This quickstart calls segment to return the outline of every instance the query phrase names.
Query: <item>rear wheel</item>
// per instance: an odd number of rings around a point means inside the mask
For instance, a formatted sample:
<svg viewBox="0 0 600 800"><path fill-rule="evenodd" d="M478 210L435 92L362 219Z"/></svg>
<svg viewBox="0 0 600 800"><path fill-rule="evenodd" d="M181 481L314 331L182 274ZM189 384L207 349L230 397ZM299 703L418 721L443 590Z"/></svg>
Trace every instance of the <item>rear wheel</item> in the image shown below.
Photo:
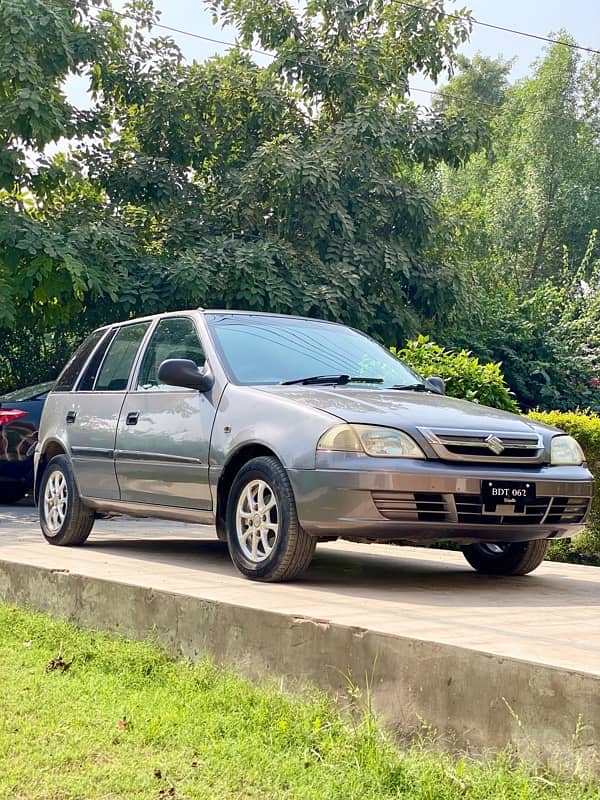
<svg viewBox="0 0 600 800"><path fill-rule="evenodd" d="M39 499L39 518L43 535L50 544L61 546L81 545L88 537L94 523L94 512L82 503L74 480L68 459L63 454L53 458L48 464L41 479Z"/></svg>
<svg viewBox="0 0 600 800"><path fill-rule="evenodd" d="M507 543L485 543L468 545L462 548L463 554L470 565L480 573L492 575L523 575L531 572L539 566L546 556L549 544L548 540L536 540L532 541Z"/></svg>
<svg viewBox="0 0 600 800"><path fill-rule="evenodd" d="M273 582L294 579L308 567L314 553L316 541L303 530L298 520L292 488L285 469L275 457L262 456L253 459L242 467L233 482L228 499L227 512L227 538L230 554L235 565L242 574L251 579Z"/></svg>

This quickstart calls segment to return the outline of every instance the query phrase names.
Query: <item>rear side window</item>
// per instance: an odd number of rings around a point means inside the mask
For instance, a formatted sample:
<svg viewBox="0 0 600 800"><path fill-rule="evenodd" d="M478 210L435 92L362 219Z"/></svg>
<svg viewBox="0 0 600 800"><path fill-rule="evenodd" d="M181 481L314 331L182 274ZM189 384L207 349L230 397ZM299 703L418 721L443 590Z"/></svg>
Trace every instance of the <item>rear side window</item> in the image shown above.
<svg viewBox="0 0 600 800"><path fill-rule="evenodd" d="M87 337L77 350L64 368L59 377L53 391L71 391L82 368L92 352L106 333L106 329L101 329L95 331Z"/></svg>
<svg viewBox="0 0 600 800"><path fill-rule="evenodd" d="M127 387L130 373L140 345L151 322L145 322L125 326L118 329L112 341L105 358L100 368L94 387L94 391L124 391Z"/></svg>
<svg viewBox="0 0 600 800"><path fill-rule="evenodd" d="M77 391L89 391L93 390L97 376L107 350L119 329L115 328L108 334L96 349L88 363L83 374L76 387Z"/></svg>

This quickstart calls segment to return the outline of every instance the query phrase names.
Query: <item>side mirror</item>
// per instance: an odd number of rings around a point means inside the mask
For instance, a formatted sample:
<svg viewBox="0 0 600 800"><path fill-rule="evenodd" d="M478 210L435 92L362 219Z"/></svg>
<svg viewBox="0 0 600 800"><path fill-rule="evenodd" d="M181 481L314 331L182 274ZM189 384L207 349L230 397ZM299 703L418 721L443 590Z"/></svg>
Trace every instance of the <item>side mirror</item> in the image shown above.
<svg viewBox="0 0 600 800"><path fill-rule="evenodd" d="M214 383L213 375L201 373L198 367L194 361L186 359L167 359L160 364L158 371L158 379L163 383L172 386L177 386L197 390L203 393L209 391L212 387Z"/></svg>
<svg viewBox="0 0 600 800"><path fill-rule="evenodd" d="M441 395L445 395L445 384L444 380L440 377L433 376L426 379L427 383L434 392Z"/></svg>

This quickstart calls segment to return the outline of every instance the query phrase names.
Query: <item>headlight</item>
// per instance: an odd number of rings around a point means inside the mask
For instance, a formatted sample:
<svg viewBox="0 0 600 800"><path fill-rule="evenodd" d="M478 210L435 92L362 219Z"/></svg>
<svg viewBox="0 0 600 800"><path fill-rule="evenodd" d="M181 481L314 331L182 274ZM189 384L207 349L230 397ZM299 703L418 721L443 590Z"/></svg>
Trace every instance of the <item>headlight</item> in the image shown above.
<svg viewBox="0 0 600 800"><path fill-rule="evenodd" d="M366 425L359 425L341 424L333 427L322 436L317 445L317 450L330 451L363 452L371 456L420 459L426 459L425 455L421 449L411 437L401 431L391 428Z"/></svg>
<svg viewBox="0 0 600 800"><path fill-rule="evenodd" d="M573 437L566 435L560 435L553 438L551 444L551 465L581 465L585 460L585 456L580 446Z"/></svg>

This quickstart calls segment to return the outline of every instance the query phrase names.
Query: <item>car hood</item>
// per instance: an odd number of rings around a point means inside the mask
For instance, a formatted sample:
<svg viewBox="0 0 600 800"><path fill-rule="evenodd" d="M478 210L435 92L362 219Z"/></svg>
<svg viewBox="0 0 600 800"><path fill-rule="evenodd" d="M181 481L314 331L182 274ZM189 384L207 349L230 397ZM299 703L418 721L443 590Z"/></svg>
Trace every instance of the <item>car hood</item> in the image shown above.
<svg viewBox="0 0 600 800"><path fill-rule="evenodd" d="M289 400L321 410L350 423L374 424L411 430L417 428L433 428L487 431L494 432L529 433L556 430L518 415L463 400L437 394L397 390L363 389L339 387L268 386L259 389Z"/></svg>

